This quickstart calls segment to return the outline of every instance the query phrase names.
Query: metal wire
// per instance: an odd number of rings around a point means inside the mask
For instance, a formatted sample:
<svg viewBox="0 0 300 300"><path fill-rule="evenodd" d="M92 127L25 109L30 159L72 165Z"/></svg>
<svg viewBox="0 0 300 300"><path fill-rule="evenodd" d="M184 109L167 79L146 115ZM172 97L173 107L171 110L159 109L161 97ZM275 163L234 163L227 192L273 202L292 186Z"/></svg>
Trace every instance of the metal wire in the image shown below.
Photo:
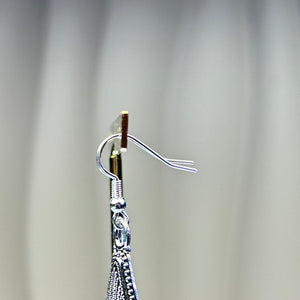
<svg viewBox="0 0 300 300"><path fill-rule="evenodd" d="M185 160L169 159L162 156L155 151L144 143L132 135L128 134L127 139L146 152L155 158L159 160L168 166L180 170L195 173L199 171L195 168L187 167L189 165L193 165L194 163L193 161ZM104 140L102 142L99 146L97 150L96 160L99 170L106 176L114 180L118 181L120 180L117 175L113 174L104 167L101 156L104 148L107 143L112 140L117 138L120 139L122 135L121 133L117 133L108 137Z"/></svg>

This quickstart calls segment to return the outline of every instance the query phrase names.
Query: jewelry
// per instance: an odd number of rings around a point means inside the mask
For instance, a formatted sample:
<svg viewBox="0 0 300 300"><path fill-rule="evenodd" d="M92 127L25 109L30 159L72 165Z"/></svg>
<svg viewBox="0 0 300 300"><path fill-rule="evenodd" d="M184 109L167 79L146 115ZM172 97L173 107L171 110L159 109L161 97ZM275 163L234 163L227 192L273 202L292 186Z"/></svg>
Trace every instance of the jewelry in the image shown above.
<svg viewBox="0 0 300 300"><path fill-rule="evenodd" d="M109 280L107 295L107 300L137 300L139 299L133 271L130 253L131 251L130 245L131 235L129 224L129 218L126 212L125 213L126 203L123 194L120 165L118 170L114 172L109 171L104 167L101 156L104 148L109 141L116 140L122 140L118 147L122 147L121 144L127 146L127 141L130 141L157 159L161 161L170 167L180 170L197 173L197 169L190 167L193 163L192 161L172 159L166 158L160 155L148 146L133 136L127 133L128 119L128 112L127 114L127 123L121 118L123 120L120 132L113 134L104 140L98 147L96 159L99 170L105 175L111 179L111 204L110 202L112 225L112 255L111 270ZM121 155L113 146L112 154L117 153L120 164ZM124 118L124 111L122 115Z"/></svg>

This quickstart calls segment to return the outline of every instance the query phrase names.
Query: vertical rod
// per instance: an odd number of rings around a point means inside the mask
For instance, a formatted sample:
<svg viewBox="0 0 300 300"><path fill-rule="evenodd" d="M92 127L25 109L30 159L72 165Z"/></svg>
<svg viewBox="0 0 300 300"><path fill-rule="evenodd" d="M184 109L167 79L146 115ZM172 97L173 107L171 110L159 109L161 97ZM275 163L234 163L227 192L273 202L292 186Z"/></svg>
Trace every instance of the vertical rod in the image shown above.
<svg viewBox="0 0 300 300"><path fill-rule="evenodd" d="M109 161L110 168L110 172L118 176L119 179L122 180L122 160L121 153L115 154L114 151L115 146L113 145L111 149L111 153ZM111 221L111 247L111 248L113 252L113 225ZM111 185L112 179L110 179L110 192L111 190ZM111 212L111 220L113 215L112 210Z"/></svg>

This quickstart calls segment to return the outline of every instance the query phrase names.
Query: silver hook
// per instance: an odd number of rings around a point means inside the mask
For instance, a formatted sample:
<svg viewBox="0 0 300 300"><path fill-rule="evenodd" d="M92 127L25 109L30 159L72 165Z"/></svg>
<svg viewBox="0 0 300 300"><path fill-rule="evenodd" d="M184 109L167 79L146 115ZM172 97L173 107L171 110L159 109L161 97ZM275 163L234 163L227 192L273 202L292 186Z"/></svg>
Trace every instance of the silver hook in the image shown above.
<svg viewBox="0 0 300 300"><path fill-rule="evenodd" d="M199 171L195 168L187 167L189 165L193 165L194 163L193 161L185 160L169 159L162 156L156 152L148 146L132 135L128 134L127 139L152 156L157 159L161 161L168 166L179 170L196 173ZM116 181L120 181L119 177L106 169L105 170L102 160L101 156L104 148L107 143L112 140L117 138L121 139L122 133L116 133L106 138L99 146L97 150L96 161L99 169L103 174L112 179Z"/></svg>

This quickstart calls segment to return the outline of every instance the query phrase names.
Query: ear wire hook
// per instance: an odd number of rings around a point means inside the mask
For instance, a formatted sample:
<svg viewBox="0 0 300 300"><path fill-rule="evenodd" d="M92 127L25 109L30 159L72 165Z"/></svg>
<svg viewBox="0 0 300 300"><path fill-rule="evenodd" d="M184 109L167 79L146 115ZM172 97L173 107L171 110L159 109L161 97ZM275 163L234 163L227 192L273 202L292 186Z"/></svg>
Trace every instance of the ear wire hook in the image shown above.
<svg viewBox="0 0 300 300"><path fill-rule="evenodd" d="M196 173L199 171L196 168L186 167L195 163L193 161L185 160L169 159L162 156L148 146L132 135L128 134L127 139L146 152L155 158L159 160L168 166L179 170ZM112 173L105 168L104 167L101 156L104 148L107 143L112 140L118 138L120 139L122 135L121 133L116 133L106 138L99 146L97 150L96 160L99 170L106 176L110 178L115 181L121 181L118 176Z"/></svg>

